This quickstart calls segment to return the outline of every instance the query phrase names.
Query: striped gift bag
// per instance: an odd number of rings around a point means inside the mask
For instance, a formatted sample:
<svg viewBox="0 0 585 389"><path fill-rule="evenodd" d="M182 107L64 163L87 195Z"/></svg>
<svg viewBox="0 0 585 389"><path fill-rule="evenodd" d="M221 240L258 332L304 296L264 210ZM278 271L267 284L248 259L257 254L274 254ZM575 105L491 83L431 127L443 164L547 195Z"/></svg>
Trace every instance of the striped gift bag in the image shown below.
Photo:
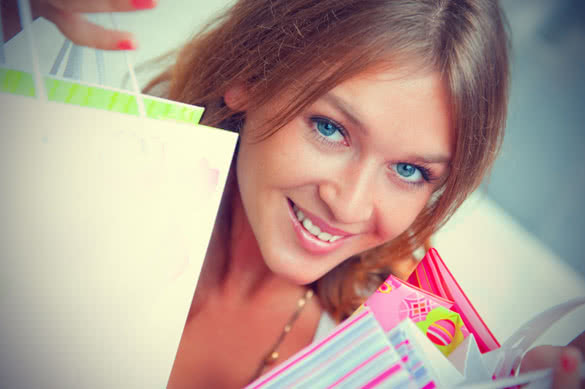
<svg viewBox="0 0 585 389"><path fill-rule="evenodd" d="M433 379L421 365L412 366L413 356L409 361L407 356L397 351L376 320L370 309L366 307L340 324L325 338L306 347L272 370L248 385L246 389L291 388L419 388L430 389L434 387Z"/></svg>

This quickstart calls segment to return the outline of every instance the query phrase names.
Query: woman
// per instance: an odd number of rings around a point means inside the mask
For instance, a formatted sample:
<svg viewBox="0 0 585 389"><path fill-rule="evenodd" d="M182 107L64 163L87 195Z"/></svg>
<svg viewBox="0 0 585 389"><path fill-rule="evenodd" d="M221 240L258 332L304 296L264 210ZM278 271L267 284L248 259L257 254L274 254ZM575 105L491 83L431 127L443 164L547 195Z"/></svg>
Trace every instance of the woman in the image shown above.
<svg viewBox="0 0 585 389"><path fill-rule="evenodd" d="M242 0L182 48L175 64L147 87L147 91L155 88L171 99L207 107L203 123L241 132L240 144L168 387L240 387L311 342L324 313L341 321L391 272L405 278L415 265L411 251L423 245L479 184L493 162L501 142L506 114L508 74L507 39L497 2L485 0L436 1L326 0ZM108 49L125 49L137 46L127 33L100 30L78 16L81 11L124 11L155 6L153 1L76 1L66 6L64 1L37 0L36 7L76 43ZM555 386L579 387L577 367L582 358L575 348L536 349L526 361L536 367L557 366Z"/></svg>

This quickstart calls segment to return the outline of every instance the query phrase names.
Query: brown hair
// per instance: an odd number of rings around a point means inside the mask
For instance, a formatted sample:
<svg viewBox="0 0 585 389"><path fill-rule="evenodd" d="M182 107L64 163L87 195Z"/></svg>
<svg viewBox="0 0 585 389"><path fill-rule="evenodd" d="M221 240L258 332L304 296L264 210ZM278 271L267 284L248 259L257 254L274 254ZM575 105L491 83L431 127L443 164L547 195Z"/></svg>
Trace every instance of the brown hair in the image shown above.
<svg viewBox="0 0 585 389"><path fill-rule="evenodd" d="M245 84L249 97L247 110L260 106L285 90L293 91L290 101L266 126L263 136L269 136L339 83L375 66L402 66L411 71L438 71L448 87L456 140L448 177L407 231L385 245L349 259L318 281L316 286L322 305L338 319L346 317L360 304L363 298L400 264L409 263L413 251L427 242L432 234L448 219L470 193L476 189L491 166L500 147L505 123L508 88L508 42L503 15L496 0L240 0L197 35L179 51L176 64L150 83L147 90L162 82L168 82L168 98L206 107L203 123L237 131L244 119L245 113L231 111L223 100L224 92L237 83Z"/></svg>

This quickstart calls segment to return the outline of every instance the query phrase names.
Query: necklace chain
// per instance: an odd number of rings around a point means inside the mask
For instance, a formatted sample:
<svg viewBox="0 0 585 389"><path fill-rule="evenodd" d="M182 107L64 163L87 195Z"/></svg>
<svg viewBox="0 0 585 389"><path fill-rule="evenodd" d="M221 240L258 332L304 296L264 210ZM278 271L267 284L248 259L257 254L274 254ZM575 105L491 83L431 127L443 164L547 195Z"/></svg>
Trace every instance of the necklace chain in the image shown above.
<svg viewBox="0 0 585 389"><path fill-rule="evenodd" d="M269 351L262 360L259 367L255 373L253 379L257 378L267 366L274 364L278 359L280 355L278 349L284 340L286 336L291 330L293 325L298 318L301 312L306 305L309 300L313 297L314 293L312 289L308 289L304 294L297 302L297 308L291 316L283 328L283 330L280 334L276 341Z"/></svg>

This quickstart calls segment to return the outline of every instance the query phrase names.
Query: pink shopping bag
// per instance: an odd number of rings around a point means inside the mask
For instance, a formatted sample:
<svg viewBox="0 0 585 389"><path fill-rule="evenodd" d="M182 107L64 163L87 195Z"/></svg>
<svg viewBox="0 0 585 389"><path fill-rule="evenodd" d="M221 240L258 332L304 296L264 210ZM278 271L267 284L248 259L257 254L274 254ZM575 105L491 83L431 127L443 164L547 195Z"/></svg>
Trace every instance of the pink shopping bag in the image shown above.
<svg viewBox="0 0 585 389"><path fill-rule="evenodd" d="M408 280L409 283L427 291L454 302L452 309L455 312L459 313L468 330L475 335L476 340L480 350L483 353L499 348L500 344L484 322L467 297L435 249L431 248L424 257Z"/></svg>

